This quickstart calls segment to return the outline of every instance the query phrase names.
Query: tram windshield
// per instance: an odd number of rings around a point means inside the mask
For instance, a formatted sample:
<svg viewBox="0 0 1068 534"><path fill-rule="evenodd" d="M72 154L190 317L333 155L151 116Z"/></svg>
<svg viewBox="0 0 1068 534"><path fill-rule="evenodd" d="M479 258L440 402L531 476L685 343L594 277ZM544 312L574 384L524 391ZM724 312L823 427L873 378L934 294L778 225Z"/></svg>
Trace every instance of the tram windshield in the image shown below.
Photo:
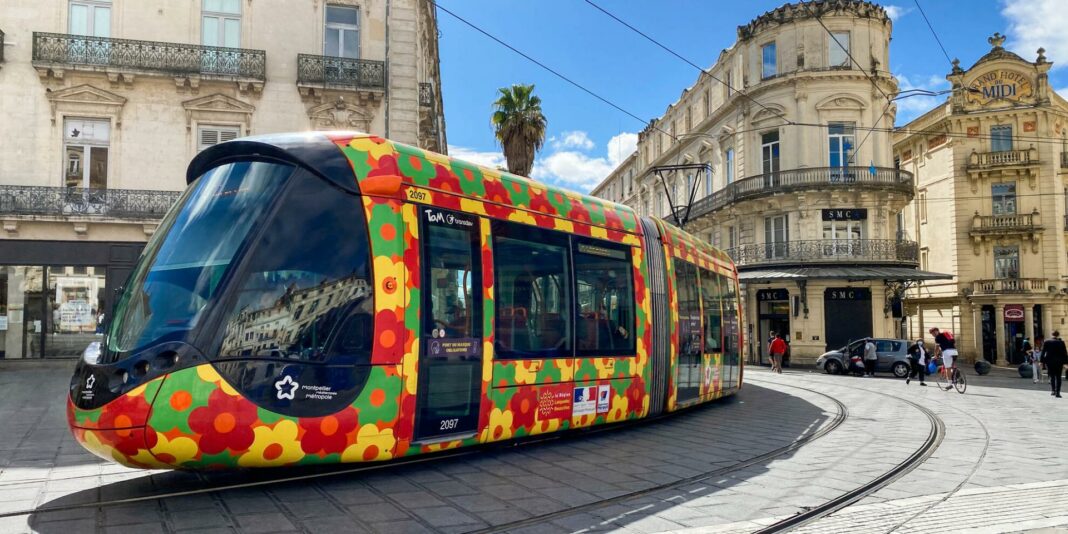
<svg viewBox="0 0 1068 534"><path fill-rule="evenodd" d="M107 346L110 359L151 343L180 338L196 325L206 305L219 288L219 283L239 248L256 222L260 220L293 170L291 166L257 161L241 161L213 168L199 178L186 192L153 237L115 308L115 314L110 326Z"/></svg>

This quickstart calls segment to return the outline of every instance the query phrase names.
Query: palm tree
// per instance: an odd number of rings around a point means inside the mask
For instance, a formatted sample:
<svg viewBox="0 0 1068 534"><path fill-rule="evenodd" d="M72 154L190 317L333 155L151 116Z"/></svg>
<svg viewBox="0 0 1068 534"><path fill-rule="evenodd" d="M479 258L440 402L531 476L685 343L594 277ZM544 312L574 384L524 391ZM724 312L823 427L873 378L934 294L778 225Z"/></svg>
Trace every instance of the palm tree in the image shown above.
<svg viewBox="0 0 1068 534"><path fill-rule="evenodd" d="M497 140L503 148L509 172L523 176L528 176L532 168L536 151L543 147L547 124L546 117L542 114L540 97L533 95L534 85L515 84L508 88L499 88L499 98L494 102L495 109L491 120Z"/></svg>

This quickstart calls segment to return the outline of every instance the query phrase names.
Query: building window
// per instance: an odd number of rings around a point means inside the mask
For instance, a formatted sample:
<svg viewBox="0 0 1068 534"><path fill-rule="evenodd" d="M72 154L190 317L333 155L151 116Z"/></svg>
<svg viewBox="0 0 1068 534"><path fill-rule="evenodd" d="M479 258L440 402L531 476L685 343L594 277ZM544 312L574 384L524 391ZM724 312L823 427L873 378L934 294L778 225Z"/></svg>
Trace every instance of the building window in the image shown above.
<svg viewBox="0 0 1068 534"><path fill-rule="evenodd" d="M780 141L778 129L761 135L762 169L763 174L777 173L780 169Z"/></svg>
<svg viewBox="0 0 1068 534"><path fill-rule="evenodd" d="M924 225L927 221L927 198L926 191L919 191L918 200L918 207L920 223Z"/></svg>
<svg viewBox="0 0 1068 534"><path fill-rule="evenodd" d="M711 90L706 90L704 95L705 111L705 117L709 117L712 113L711 102Z"/></svg>
<svg viewBox="0 0 1068 534"><path fill-rule="evenodd" d="M996 152L1010 151L1013 149L1012 136L1012 125L1001 125L999 126L992 126L990 130L991 140L991 151Z"/></svg>
<svg viewBox="0 0 1068 534"><path fill-rule="evenodd" d="M1019 278L1019 246L996 246L994 249L994 272L995 278L1001 279L1008 278Z"/></svg>
<svg viewBox="0 0 1068 534"><path fill-rule="evenodd" d="M776 46L774 41L763 46L761 50L762 60L762 66L761 70L762 76L762 80L776 76L778 72L777 69Z"/></svg>
<svg viewBox="0 0 1068 534"><path fill-rule="evenodd" d="M920 251L920 261L921 269L925 271L929 269L929 264L928 260L929 256L929 249L925 247Z"/></svg>
<svg viewBox="0 0 1068 534"><path fill-rule="evenodd" d="M235 139L240 136L240 128L236 126L224 126L202 125L198 127L198 152L217 144Z"/></svg>
<svg viewBox="0 0 1068 534"><path fill-rule="evenodd" d="M241 5L240 0L202 0L202 44L208 46L236 48L240 47Z"/></svg>
<svg viewBox="0 0 1068 534"><path fill-rule="evenodd" d="M828 124L829 154L829 166L833 168L838 167L848 167L851 162L852 151L855 143L855 122L831 122Z"/></svg>
<svg viewBox="0 0 1068 534"><path fill-rule="evenodd" d="M823 252L826 257L853 257L864 252L859 242L864 236L864 221L850 220L841 220L837 221L823 221Z"/></svg>
<svg viewBox="0 0 1068 534"><path fill-rule="evenodd" d="M66 162L64 172L64 182L67 187L76 187L102 189L106 188L109 163L110 121L106 120L80 119L69 118L64 120L64 147L66 155Z"/></svg>
<svg viewBox="0 0 1068 534"><path fill-rule="evenodd" d="M667 211L666 203L664 200L664 196L663 192L659 191L657 193L656 208L659 212L661 217L666 216Z"/></svg>
<svg viewBox="0 0 1068 534"><path fill-rule="evenodd" d="M729 184L733 182L735 177L735 155L733 147L726 149L725 160L725 183Z"/></svg>
<svg viewBox="0 0 1068 534"><path fill-rule="evenodd" d="M732 96L734 91L733 86L733 78L732 73L729 69L725 71L725 75L724 79L726 92L728 98Z"/></svg>
<svg viewBox="0 0 1068 534"><path fill-rule="evenodd" d="M69 7L68 34L101 37L110 37L110 16L111 4L110 0L71 0Z"/></svg>
<svg viewBox="0 0 1068 534"><path fill-rule="evenodd" d="M326 18L324 36L324 55L348 58L359 58L359 39L358 8L328 5L326 9Z"/></svg>
<svg viewBox="0 0 1068 534"><path fill-rule="evenodd" d="M897 226L896 233L896 237L898 241L904 240L905 232L905 217L904 210L897 212L896 218Z"/></svg>
<svg viewBox="0 0 1068 534"><path fill-rule="evenodd" d="M705 191L705 196L712 195L714 186L713 183L713 173L709 170L705 170L705 182L704 187Z"/></svg>
<svg viewBox="0 0 1068 534"><path fill-rule="evenodd" d="M1016 213L1016 183L1001 183L999 184L992 184L993 215L1010 215Z"/></svg>
<svg viewBox="0 0 1068 534"><path fill-rule="evenodd" d="M765 254L767 259L773 259L786 258L788 252L787 248L788 236L788 218L786 214L769 217L765 217Z"/></svg>
<svg viewBox="0 0 1068 534"><path fill-rule="evenodd" d="M831 36L832 40L828 43L829 48L828 53L828 66L835 67L850 67L849 53L850 49L850 32L832 32Z"/></svg>
<svg viewBox="0 0 1068 534"><path fill-rule="evenodd" d="M688 106L686 112L686 131L688 132L693 128L692 119L692 106Z"/></svg>
<svg viewBox="0 0 1068 534"><path fill-rule="evenodd" d="M650 211L649 200L646 198L642 200L642 214L648 216L653 215Z"/></svg>
<svg viewBox="0 0 1068 534"><path fill-rule="evenodd" d="M737 238L738 238L736 226L729 226L727 230L728 238L728 249L733 249L737 247Z"/></svg>

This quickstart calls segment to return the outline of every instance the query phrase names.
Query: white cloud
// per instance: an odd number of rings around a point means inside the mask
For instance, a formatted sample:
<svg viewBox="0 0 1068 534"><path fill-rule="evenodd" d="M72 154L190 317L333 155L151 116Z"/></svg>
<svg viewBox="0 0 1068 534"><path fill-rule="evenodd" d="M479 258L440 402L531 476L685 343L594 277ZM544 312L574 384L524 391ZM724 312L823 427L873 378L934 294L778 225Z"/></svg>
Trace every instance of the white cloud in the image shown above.
<svg viewBox="0 0 1068 534"><path fill-rule="evenodd" d="M606 145L604 156L593 156L584 152L594 149L596 145L585 132L565 132L558 138L554 136L549 139L550 150L545 150L537 155L531 174L531 178L550 184L585 193L589 191L600 182L626 158L636 150L638 134L630 132L621 133L611 138ZM502 152L492 151L481 151L459 146L449 145L449 156L492 167L506 167L506 161Z"/></svg>
<svg viewBox="0 0 1068 534"><path fill-rule="evenodd" d="M1068 100L1068 87L1064 88L1054 90L1058 95L1067 100Z"/></svg>
<svg viewBox="0 0 1068 534"><path fill-rule="evenodd" d="M588 151L594 147L593 141L589 138L587 133L583 131L562 132L560 139L554 136L550 138L550 146L559 150L570 148L575 148Z"/></svg>
<svg viewBox="0 0 1068 534"><path fill-rule="evenodd" d="M938 105L946 100L947 95L932 96L920 94L913 96L905 96L896 102L898 107L896 121L900 125L908 122ZM949 83L943 76L933 75L925 77L915 75L911 78L904 74L895 74L899 84L899 92L904 92L915 89L936 92L951 88Z"/></svg>
<svg viewBox="0 0 1068 534"><path fill-rule="evenodd" d="M908 14L913 11L913 7L905 7L894 5L884 5L883 7L887 14L891 19L892 21L896 22L902 17Z"/></svg>
<svg viewBox="0 0 1068 534"><path fill-rule="evenodd" d="M449 145L448 150L449 156L466 161L493 168L506 168L506 161L502 151L479 151L463 147L453 145Z"/></svg>
<svg viewBox="0 0 1068 534"><path fill-rule="evenodd" d="M608 156L608 160L614 167L619 165L626 158L636 151L638 142L638 133L625 132L612 137L607 144Z"/></svg>
<svg viewBox="0 0 1068 534"><path fill-rule="evenodd" d="M1054 68L1063 67L1068 61L1068 32L1064 32L1068 24L1068 13L1062 0L1006 0L1001 13L1009 21L1008 36L1010 40L1007 47L1029 61L1033 61L1037 56L1036 50L1041 47L1046 49L1046 54L1054 63Z"/></svg>

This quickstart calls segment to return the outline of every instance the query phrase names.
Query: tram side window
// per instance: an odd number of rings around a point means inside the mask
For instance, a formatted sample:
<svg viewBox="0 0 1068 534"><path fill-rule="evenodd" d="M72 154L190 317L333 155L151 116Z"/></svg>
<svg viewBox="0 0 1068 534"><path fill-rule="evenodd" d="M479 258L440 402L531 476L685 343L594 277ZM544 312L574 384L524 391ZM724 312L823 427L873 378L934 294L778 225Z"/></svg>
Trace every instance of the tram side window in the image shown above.
<svg viewBox="0 0 1068 534"><path fill-rule="evenodd" d="M503 222L495 221L492 228L494 245L496 310L495 342L497 355L503 358L547 358L572 356L569 260L569 243L565 235Z"/></svg>
<svg viewBox="0 0 1068 534"><path fill-rule="evenodd" d="M576 240L573 251L577 294L576 298L578 310L576 322L577 347L579 355L617 355L632 354L635 349L634 331L635 325L633 274L629 250L605 245Z"/></svg>
<svg viewBox="0 0 1068 534"><path fill-rule="evenodd" d="M274 358L314 362L349 363L369 363L373 333L373 311L366 224L357 198L315 178L300 176L292 180L278 210L251 251L252 256L246 268L233 282L239 287L229 315L225 320L225 329L219 353L222 358Z"/></svg>
<svg viewBox="0 0 1068 534"><path fill-rule="evenodd" d="M705 345L704 352L709 353L718 353L722 351L722 311L721 307L723 299L722 277L706 269L700 269L701 281L700 280L704 317L704 331Z"/></svg>

